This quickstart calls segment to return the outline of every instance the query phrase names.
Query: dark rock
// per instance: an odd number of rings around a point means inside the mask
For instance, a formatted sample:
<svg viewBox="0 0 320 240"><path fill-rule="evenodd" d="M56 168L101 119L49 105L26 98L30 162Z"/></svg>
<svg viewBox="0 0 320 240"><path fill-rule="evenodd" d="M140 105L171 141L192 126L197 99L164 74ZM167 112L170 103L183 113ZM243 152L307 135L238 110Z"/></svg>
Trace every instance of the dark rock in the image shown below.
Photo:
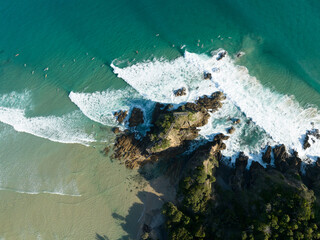
<svg viewBox="0 0 320 240"><path fill-rule="evenodd" d="M282 144L283 145L276 146L273 150L275 160L275 164L276 168L280 170L281 172L285 172L289 168L289 164L287 162L288 154L284 145Z"/></svg>
<svg viewBox="0 0 320 240"><path fill-rule="evenodd" d="M320 157L318 157L316 162L316 166L320 167Z"/></svg>
<svg viewBox="0 0 320 240"><path fill-rule="evenodd" d="M212 74L207 72L204 72L204 79L207 80L211 80L212 78Z"/></svg>
<svg viewBox="0 0 320 240"><path fill-rule="evenodd" d="M264 168L259 162L255 161L253 161L250 167L250 171L257 170L264 170Z"/></svg>
<svg viewBox="0 0 320 240"><path fill-rule="evenodd" d="M119 111L114 113L114 115L119 123L120 124L122 124L125 118L127 117L128 111L124 111L120 110Z"/></svg>
<svg viewBox="0 0 320 240"><path fill-rule="evenodd" d="M110 148L109 147L105 147L102 152L103 152L103 153L106 157L110 151Z"/></svg>
<svg viewBox="0 0 320 240"><path fill-rule="evenodd" d="M120 127L115 127L113 128L112 129L113 133L117 134L121 132L119 128Z"/></svg>
<svg viewBox="0 0 320 240"><path fill-rule="evenodd" d="M230 134L233 134L234 133L236 129L232 126L232 127L229 128L227 132Z"/></svg>
<svg viewBox="0 0 320 240"><path fill-rule="evenodd" d="M242 57L245 53L243 52L238 52L236 55L237 59L238 58Z"/></svg>
<svg viewBox="0 0 320 240"><path fill-rule="evenodd" d="M293 156L287 159L287 163L288 163L290 168L296 170L298 173L300 170L300 169L302 161L299 157Z"/></svg>
<svg viewBox="0 0 320 240"><path fill-rule="evenodd" d="M218 61L224 58L227 54L227 53L228 52L224 51L219 53L217 58L216 58Z"/></svg>
<svg viewBox="0 0 320 240"><path fill-rule="evenodd" d="M320 136L319 129L315 129L311 130L308 130L305 137L303 144L303 149L306 149L310 147L311 145L309 141L310 140L310 136L312 136L317 139L320 140ZM313 143L315 143L314 139L311 139Z"/></svg>
<svg viewBox="0 0 320 240"><path fill-rule="evenodd" d="M245 153L241 152L240 151L238 158L236 160L235 164L236 170L241 170L241 171L245 170L248 162L248 157L243 154Z"/></svg>
<svg viewBox="0 0 320 240"><path fill-rule="evenodd" d="M139 166L144 164L144 162L147 158L148 157L146 151L145 153L146 146L144 146L144 142L140 141L136 139L135 138L133 133L126 133L128 134L123 134L117 137L115 144L113 157L119 160L125 160L125 163L126 167L131 168L135 168Z"/></svg>
<svg viewBox="0 0 320 240"><path fill-rule="evenodd" d="M298 152L294 150L293 151L293 155L295 158L299 158Z"/></svg>
<svg viewBox="0 0 320 240"><path fill-rule="evenodd" d="M143 123L144 123L144 115L142 110L138 108L133 108L129 121L129 127L135 127Z"/></svg>
<svg viewBox="0 0 320 240"><path fill-rule="evenodd" d="M150 228L147 224L144 224L143 227L143 232L145 232L150 233L152 229L151 230L151 226Z"/></svg>
<svg viewBox="0 0 320 240"><path fill-rule="evenodd" d="M238 124L242 121L239 119L234 119L233 122L234 124Z"/></svg>
<svg viewBox="0 0 320 240"><path fill-rule="evenodd" d="M307 133L303 143L303 149L307 149L308 148L311 146L309 142L309 136Z"/></svg>
<svg viewBox="0 0 320 240"><path fill-rule="evenodd" d="M270 164L271 160L271 153L272 149L271 146L268 146L266 150L263 154L262 156L262 160L267 163Z"/></svg>
<svg viewBox="0 0 320 240"><path fill-rule="evenodd" d="M274 147L273 151L275 160L277 162L281 161L285 161L288 156L288 152L287 154L286 149L284 145L283 144L281 145Z"/></svg>
<svg viewBox="0 0 320 240"><path fill-rule="evenodd" d="M183 87L179 89L174 91L174 94L177 98L178 96L182 96L186 95L186 89L187 88Z"/></svg>
<svg viewBox="0 0 320 240"><path fill-rule="evenodd" d="M203 107L208 110L209 109L217 110L218 109L221 107L222 107L222 105L221 100L222 102L225 98L224 94L221 92L216 92L209 96L204 96L200 98L196 101L196 104L198 107L199 108Z"/></svg>

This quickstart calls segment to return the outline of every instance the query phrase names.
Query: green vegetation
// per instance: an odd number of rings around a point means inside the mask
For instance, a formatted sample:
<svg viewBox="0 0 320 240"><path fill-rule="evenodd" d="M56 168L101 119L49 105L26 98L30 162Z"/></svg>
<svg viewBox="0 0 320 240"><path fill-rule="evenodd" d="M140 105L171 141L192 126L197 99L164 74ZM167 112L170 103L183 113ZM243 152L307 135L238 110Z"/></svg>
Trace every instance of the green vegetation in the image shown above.
<svg viewBox="0 0 320 240"><path fill-rule="evenodd" d="M277 171L262 171L253 181L250 186L241 189L233 188L225 183L221 184L217 183L213 173L215 173L209 165L204 164L198 167L186 177L180 181L178 200L177 204L169 203L165 204L163 212L166 218L166 224L168 231L169 239L210 239L227 240L231 239L254 240L273 240L277 239L284 240L320 239L320 227L319 209L317 201L313 191L308 189L301 181L301 177L284 175ZM214 159L212 159L208 162L213 165ZM234 172L231 178L237 176Z"/></svg>
<svg viewBox="0 0 320 240"><path fill-rule="evenodd" d="M212 174L212 164L207 164L211 166L206 169L204 165L199 166L187 177L182 180L180 184L180 195L183 199L180 209L172 203L166 203L163 209L163 213L166 217L166 225L169 231L170 239L176 240L185 239L205 239L206 234L205 227L205 213L208 205L207 203L211 195L211 184L216 181Z"/></svg>
<svg viewBox="0 0 320 240"><path fill-rule="evenodd" d="M157 120L155 124L159 129L159 133L165 135L167 133L171 126L174 121L174 117L171 112L160 117L159 120Z"/></svg>
<svg viewBox="0 0 320 240"><path fill-rule="evenodd" d="M189 112L188 113L188 120L191 121L195 121L196 119L195 113Z"/></svg>
<svg viewBox="0 0 320 240"><path fill-rule="evenodd" d="M208 215L210 217L209 222L211 226L209 233L217 239L235 239L241 236L241 239L319 239L320 236L317 230L317 222L315 214L314 201L315 199L312 191L288 185L284 181L280 184L270 182L271 186L263 189L253 189L245 190L239 193L229 190L220 190L217 195L219 204L218 207L212 208ZM219 218L214 217L219 215Z"/></svg>
<svg viewBox="0 0 320 240"><path fill-rule="evenodd" d="M152 151L157 151L161 150L166 149L169 147L170 147L170 140L166 139L162 139L160 143L153 147L152 146Z"/></svg>

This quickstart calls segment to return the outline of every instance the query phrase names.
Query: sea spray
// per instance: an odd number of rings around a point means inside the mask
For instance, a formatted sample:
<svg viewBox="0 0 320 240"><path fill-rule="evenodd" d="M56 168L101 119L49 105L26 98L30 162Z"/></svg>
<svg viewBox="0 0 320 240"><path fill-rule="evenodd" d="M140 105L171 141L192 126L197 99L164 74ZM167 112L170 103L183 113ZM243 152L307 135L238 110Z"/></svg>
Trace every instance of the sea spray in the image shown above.
<svg viewBox="0 0 320 240"><path fill-rule="evenodd" d="M114 112L121 110L129 110L130 106L130 101L140 96L133 89L127 88L122 90L109 90L101 92L87 93L81 93L71 92L69 95L70 100L77 105L82 112L89 118L94 121L105 125L112 126L116 126L117 124L115 117L113 115Z"/></svg>

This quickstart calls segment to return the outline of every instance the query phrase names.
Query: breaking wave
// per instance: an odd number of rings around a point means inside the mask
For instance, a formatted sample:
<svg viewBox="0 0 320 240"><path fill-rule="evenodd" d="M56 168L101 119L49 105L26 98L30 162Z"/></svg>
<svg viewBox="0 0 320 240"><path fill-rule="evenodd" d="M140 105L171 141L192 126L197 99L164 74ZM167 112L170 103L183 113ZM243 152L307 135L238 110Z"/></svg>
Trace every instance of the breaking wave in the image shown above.
<svg viewBox="0 0 320 240"><path fill-rule="evenodd" d="M235 149L253 155L259 153L266 144L272 144L283 143L288 147L299 152L302 157L308 157L320 155L320 140L315 140L311 147L305 150L302 147L302 140L307 131L316 128L320 128L320 112L315 108L304 108L291 96L283 95L263 86L255 77L250 76L246 68L235 64L234 60L228 55L222 59L218 60L221 49L209 56L186 52L184 56L171 61L163 59L143 62L124 68L119 68L112 63L111 66L116 74L141 94L144 98L164 103L179 103L195 100L199 97L218 90L224 92L227 97L224 107L212 115L212 122L203 128L201 132L204 137L209 137L218 132L226 132L226 128L231 126L231 118L241 118L241 124L237 125L237 133L231 136L228 142ZM187 95L180 97L175 97L173 91L184 86L187 90ZM212 80L204 80L203 75L205 71L212 74ZM232 155L235 153L226 151L227 155Z"/></svg>

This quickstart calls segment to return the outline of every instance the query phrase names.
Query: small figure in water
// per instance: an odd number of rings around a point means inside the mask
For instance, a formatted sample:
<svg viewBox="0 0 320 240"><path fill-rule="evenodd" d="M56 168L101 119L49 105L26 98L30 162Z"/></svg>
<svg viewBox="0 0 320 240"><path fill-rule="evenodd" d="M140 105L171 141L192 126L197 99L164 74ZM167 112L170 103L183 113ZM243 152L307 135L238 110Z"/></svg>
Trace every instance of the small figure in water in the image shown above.
<svg viewBox="0 0 320 240"><path fill-rule="evenodd" d="M137 55L139 53L137 49L136 52Z"/></svg>

